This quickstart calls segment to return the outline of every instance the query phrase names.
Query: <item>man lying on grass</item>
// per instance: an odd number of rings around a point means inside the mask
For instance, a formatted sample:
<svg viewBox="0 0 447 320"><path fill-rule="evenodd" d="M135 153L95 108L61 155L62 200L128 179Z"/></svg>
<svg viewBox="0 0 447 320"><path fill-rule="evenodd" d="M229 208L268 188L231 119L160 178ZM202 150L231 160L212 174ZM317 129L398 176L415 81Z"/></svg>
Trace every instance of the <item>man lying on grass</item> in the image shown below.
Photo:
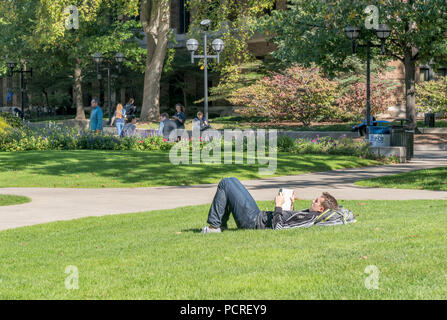
<svg viewBox="0 0 447 320"><path fill-rule="evenodd" d="M276 206L274 212L268 211L261 211L258 207L255 201L248 191L240 182L237 178L225 178L220 181L212 204L211 205L207 221L209 225L202 229L202 233L213 233L220 232L227 228L227 222L232 212L235 221L238 228L245 229L285 229L301 227L309 227L315 225L335 225L356 222L352 212L338 205L337 200L328 193L324 193L313 201L309 209L305 209L300 211L294 211L293 204L296 195L292 194L290 210L283 210L282 206L285 201L284 197L280 194L276 196L275 200Z"/></svg>

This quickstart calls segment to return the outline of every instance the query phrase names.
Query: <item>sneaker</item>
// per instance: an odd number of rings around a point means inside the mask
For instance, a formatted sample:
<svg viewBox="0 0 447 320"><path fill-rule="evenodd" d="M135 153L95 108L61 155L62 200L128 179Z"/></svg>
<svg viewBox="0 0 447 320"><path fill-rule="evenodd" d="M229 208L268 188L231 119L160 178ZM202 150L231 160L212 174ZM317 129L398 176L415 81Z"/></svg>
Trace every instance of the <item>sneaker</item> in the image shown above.
<svg viewBox="0 0 447 320"><path fill-rule="evenodd" d="M203 234L210 233L220 233L222 232L220 228L215 229L213 228L208 227L210 226L206 226L202 229L201 233Z"/></svg>

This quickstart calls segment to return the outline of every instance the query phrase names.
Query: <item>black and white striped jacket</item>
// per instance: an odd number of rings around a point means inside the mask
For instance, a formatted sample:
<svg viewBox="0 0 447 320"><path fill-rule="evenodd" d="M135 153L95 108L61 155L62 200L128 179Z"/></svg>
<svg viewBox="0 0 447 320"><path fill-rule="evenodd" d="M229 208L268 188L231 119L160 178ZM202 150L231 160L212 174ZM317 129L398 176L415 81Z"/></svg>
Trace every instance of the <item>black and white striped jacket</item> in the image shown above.
<svg viewBox="0 0 447 320"><path fill-rule="evenodd" d="M283 211L281 207L276 207L273 215L272 224L272 229L306 228L315 225L330 226L351 223L356 221L354 215L351 211L340 206L338 210L327 209L323 213L317 212L311 212L307 209L299 211Z"/></svg>

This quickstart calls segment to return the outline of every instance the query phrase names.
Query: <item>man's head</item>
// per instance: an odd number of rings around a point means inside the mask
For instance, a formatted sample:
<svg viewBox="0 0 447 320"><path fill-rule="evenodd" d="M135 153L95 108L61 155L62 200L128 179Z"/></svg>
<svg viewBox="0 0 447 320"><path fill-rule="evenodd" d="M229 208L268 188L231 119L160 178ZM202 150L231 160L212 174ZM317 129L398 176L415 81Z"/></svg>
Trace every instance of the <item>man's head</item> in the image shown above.
<svg viewBox="0 0 447 320"><path fill-rule="evenodd" d="M91 105L93 108L97 106L98 106L98 102L97 99L92 99L91 101Z"/></svg>
<svg viewBox="0 0 447 320"><path fill-rule="evenodd" d="M308 209L312 212L323 212L328 209L336 210L339 208L337 200L331 195L329 193L325 192L320 196L314 200L313 201L311 207Z"/></svg>
<svg viewBox="0 0 447 320"><path fill-rule="evenodd" d="M168 119L169 119L169 115L166 113L162 113L160 116L160 121L164 121Z"/></svg>
<svg viewBox="0 0 447 320"><path fill-rule="evenodd" d="M203 113L199 111L197 114L197 117L200 121L203 117Z"/></svg>

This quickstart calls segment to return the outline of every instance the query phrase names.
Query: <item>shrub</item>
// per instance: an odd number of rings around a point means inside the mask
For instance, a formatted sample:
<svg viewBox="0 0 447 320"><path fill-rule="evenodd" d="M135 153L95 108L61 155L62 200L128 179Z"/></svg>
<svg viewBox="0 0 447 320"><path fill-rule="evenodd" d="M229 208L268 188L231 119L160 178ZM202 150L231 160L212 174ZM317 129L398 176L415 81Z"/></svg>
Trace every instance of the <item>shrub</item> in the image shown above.
<svg viewBox="0 0 447 320"><path fill-rule="evenodd" d="M299 139L295 140L293 146L287 151L297 154L323 154L346 155L351 155L371 159L376 159L376 157L370 150L368 141L356 141L350 138L344 136L339 139L335 139L331 137L321 137L317 134L315 138L311 139Z"/></svg>
<svg viewBox="0 0 447 320"><path fill-rule="evenodd" d="M1 134L5 133L7 129L11 128L11 127L6 121L4 118L0 117L0 134Z"/></svg>
<svg viewBox="0 0 447 320"><path fill-rule="evenodd" d="M295 143L295 140L287 136L281 135L277 137L277 145L278 151L284 151L286 152L292 150Z"/></svg>
<svg viewBox="0 0 447 320"><path fill-rule="evenodd" d="M9 113L4 112L0 112L0 119L3 119L10 127L17 128L23 128L24 126L22 119L13 115Z"/></svg>
<svg viewBox="0 0 447 320"><path fill-rule="evenodd" d="M343 93L337 99L337 105L338 107L333 115L336 118L344 120L357 120L365 118L366 106L366 83L362 82L358 82L349 85L346 89L339 86L339 92ZM371 114L374 115L385 112L392 102L392 90L388 83L371 80L371 87L370 103L371 107Z"/></svg>
<svg viewBox="0 0 447 320"><path fill-rule="evenodd" d="M90 132L80 132L72 128L60 127L51 124L46 128L35 129L25 126L22 128L10 128L0 135L0 151L18 151L41 150L77 150L81 149L98 150L132 150L136 151L151 150L169 150L173 144L158 136L151 136L144 138L137 136L132 136L120 138L109 134L98 134Z"/></svg>
<svg viewBox="0 0 447 320"><path fill-rule="evenodd" d="M312 120L316 120L331 108L335 100L336 83L320 76L320 71L318 67L308 68L295 65L281 72L273 73L269 76L259 80L253 85L236 90L230 97L230 102L236 105L246 107L238 111L244 115L251 116L266 116L273 121L289 120L302 122L304 126L309 126Z"/></svg>
<svg viewBox="0 0 447 320"><path fill-rule="evenodd" d="M437 80L427 81L423 81L417 84L416 85L416 107L419 112L430 113L447 113L447 77L442 77Z"/></svg>

